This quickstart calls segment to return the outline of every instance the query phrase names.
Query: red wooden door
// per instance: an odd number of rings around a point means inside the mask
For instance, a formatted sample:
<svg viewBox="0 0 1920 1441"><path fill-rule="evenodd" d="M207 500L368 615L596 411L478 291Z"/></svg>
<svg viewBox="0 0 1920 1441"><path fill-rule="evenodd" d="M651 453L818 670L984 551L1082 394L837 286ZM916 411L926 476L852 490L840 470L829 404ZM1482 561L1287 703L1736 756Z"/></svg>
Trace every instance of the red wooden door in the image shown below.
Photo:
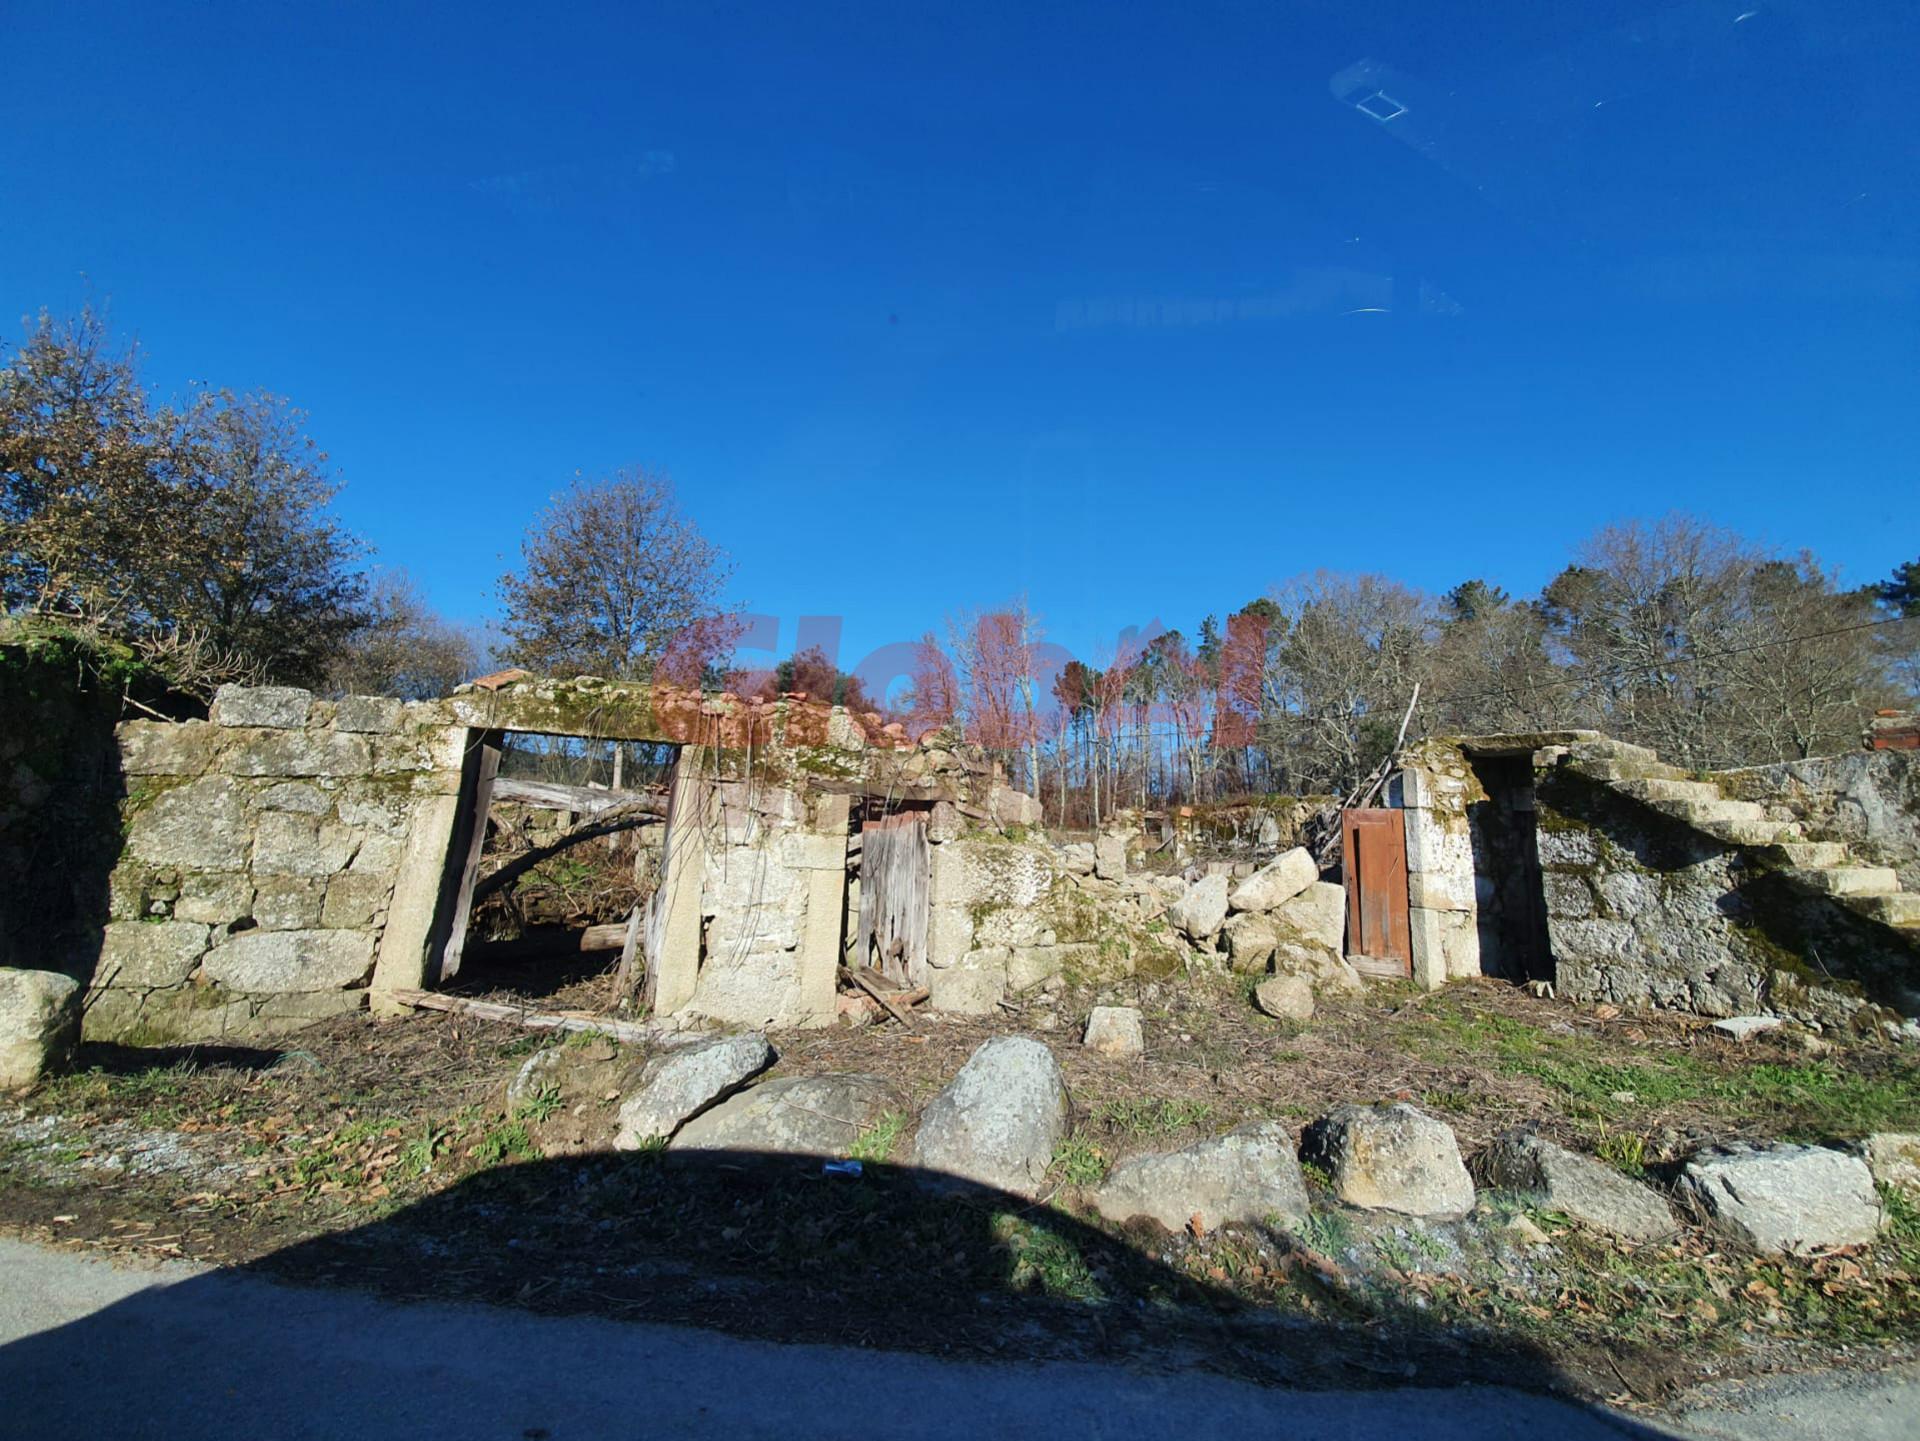
<svg viewBox="0 0 1920 1441"><path fill-rule="evenodd" d="M1353 809L1343 812L1344 874L1347 888L1349 957L1358 969L1373 974L1404 978L1412 975L1404 811L1397 809Z"/></svg>

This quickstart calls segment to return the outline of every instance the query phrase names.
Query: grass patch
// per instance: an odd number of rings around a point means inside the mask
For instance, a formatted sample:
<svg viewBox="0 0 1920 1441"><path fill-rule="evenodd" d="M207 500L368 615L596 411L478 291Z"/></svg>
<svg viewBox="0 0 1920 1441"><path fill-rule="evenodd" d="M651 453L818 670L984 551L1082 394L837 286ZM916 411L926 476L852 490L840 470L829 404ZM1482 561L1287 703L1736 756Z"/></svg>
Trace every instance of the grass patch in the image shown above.
<svg viewBox="0 0 1920 1441"><path fill-rule="evenodd" d="M1190 1129L1204 1126L1215 1114L1215 1105L1209 1101L1156 1098L1128 1098L1100 1103L1093 1108L1090 1120L1110 1134L1129 1136L1147 1140L1166 1138Z"/></svg>
<svg viewBox="0 0 1920 1441"><path fill-rule="evenodd" d="M1080 1186L1097 1185L1106 1175L1108 1167L1106 1156L1090 1140L1082 1136L1072 1136L1059 1143L1052 1160L1052 1168L1065 1184Z"/></svg>
<svg viewBox="0 0 1920 1441"><path fill-rule="evenodd" d="M864 1129L849 1149L849 1156L864 1163L878 1164L886 1162L910 1118L905 1112L895 1111L886 1113L873 1125Z"/></svg>
<svg viewBox="0 0 1920 1441"><path fill-rule="evenodd" d="M525 1123L521 1121L508 1121L492 1127L469 1152L476 1165L484 1167L495 1166L511 1161L537 1159L539 1152L533 1143Z"/></svg>
<svg viewBox="0 0 1920 1441"><path fill-rule="evenodd" d="M1098 1301L1104 1296L1091 1268L1077 1246L1056 1231L1006 1212L994 1217L994 1232L1012 1259L1007 1283L1014 1291L1037 1291L1051 1298L1084 1301Z"/></svg>

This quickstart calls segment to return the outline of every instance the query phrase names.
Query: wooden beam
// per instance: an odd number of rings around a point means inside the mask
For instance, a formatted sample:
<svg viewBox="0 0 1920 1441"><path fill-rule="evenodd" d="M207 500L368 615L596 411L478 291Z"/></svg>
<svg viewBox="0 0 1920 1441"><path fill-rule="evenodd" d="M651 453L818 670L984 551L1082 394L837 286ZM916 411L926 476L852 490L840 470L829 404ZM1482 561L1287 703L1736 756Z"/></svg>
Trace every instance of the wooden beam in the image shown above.
<svg viewBox="0 0 1920 1441"><path fill-rule="evenodd" d="M625 921L589 926L584 929L557 931L498 941L474 941L465 948L465 959L477 961L510 961L619 950L623 947L628 929Z"/></svg>
<svg viewBox="0 0 1920 1441"><path fill-rule="evenodd" d="M910 1032L918 1030L909 1014L897 1007L889 997L863 974L862 970L842 967L842 974L877 1002L887 1013L897 1020Z"/></svg>
<svg viewBox="0 0 1920 1441"><path fill-rule="evenodd" d="M502 751L498 732L480 733L477 743L479 747L473 787L466 811L465 852L448 935L440 960L438 977L442 982L457 974L462 960L487 829L487 821Z"/></svg>
<svg viewBox="0 0 1920 1441"><path fill-rule="evenodd" d="M605 1035L627 1044L678 1046L704 1039L699 1033L667 1032L652 1024L615 1021L602 1018L563 1013L539 1013L508 1005L411 989L397 989L391 993L393 1000L412 1008L462 1015L489 1021L516 1024L530 1029Z"/></svg>
<svg viewBox="0 0 1920 1441"><path fill-rule="evenodd" d="M665 791L640 792L616 789L606 790L569 785L517 776L500 776L495 779L493 797L496 802L519 804L592 816L604 811L651 801L664 808L666 797Z"/></svg>

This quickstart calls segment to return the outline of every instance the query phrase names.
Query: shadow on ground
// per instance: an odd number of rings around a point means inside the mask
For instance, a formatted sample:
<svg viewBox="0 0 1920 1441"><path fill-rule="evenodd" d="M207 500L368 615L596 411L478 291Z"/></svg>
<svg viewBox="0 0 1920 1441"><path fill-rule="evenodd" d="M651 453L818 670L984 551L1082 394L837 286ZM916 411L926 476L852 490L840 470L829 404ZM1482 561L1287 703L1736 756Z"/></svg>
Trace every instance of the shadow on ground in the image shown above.
<svg viewBox="0 0 1920 1441"><path fill-rule="evenodd" d="M1311 1309L1251 1305L1163 1260L1167 1238L1150 1225L1120 1238L1012 1194L912 1168L868 1163L857 1176L829 1174L821 1158L661 1150L500 1165L370 1223L289 1245L256 1261L121 1301L84 1318L0 1348L0 1375L51 1376L84 1369L89 1358L138 1334L173 1336L209 1303L202 1294L240 1277L364 1291L403 1301L496 1303L535 1312L669 1323L763 1341L851 1346L993 1362L1112 1361L1161 1377L1198 1371L1245 1382L1322 1390L1488 1383L1530 1392L1589 1394L1597 1383L1521 1339L1437 1328L1413 1308L1388 1308L1288 1259L1285 1237L1249 1231L1246 1249L1314 1296ZM208 1379L192 1369L148 1378L160 1410L187 1404ZM869 1357L871 1384L887 1385L888 1359ZM236 1357L207 1357L218 1369L240 1365Z"/></svg>

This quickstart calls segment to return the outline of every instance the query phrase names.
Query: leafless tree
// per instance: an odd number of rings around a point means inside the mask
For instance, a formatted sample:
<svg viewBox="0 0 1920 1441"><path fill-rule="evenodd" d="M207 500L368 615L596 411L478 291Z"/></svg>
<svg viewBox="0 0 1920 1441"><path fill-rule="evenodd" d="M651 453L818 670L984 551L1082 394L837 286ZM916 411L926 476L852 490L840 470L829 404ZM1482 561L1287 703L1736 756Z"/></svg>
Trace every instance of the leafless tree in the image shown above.
<svg viewBox="0 0 1920 1441"><path fill-rule="evenodd" d="M509 658L530 669L562 674L585 673L624 679L648 674L670 651L677 636L720 615L719 597L732 571L725 557L679 509L666 476L630 467L598 481L579 480L555 498L531 525L522 544L522 567L499 583L506 613L503 625Z"/></svg>
<svg viewBox="0 0 1920 1441"><path fill-rule="evenodd" d="M372 584L368 602L369 621L338 651L327 671L327 687L335 694L393 695L415 700L445 695L479 669L479 648L471 634L435 613L405 571L394 570L380 575Z"/></svg>

